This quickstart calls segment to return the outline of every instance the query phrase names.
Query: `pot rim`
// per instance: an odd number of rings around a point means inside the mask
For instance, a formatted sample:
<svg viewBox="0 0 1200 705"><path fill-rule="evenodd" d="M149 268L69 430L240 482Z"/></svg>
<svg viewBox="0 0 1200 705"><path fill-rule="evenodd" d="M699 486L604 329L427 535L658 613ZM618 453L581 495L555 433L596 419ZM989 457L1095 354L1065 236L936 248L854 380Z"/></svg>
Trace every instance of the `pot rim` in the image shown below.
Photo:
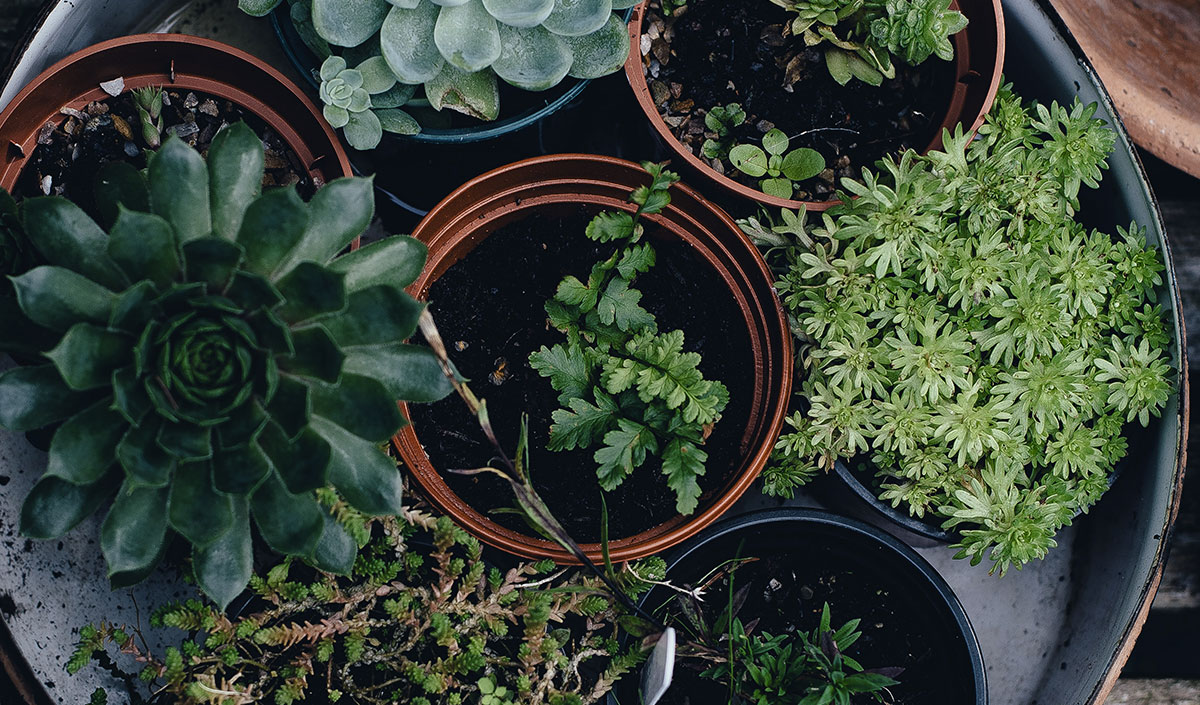
<svg viewBox="0 0 1200 705"><path fill-rule="evenodd" d="M932 589L931 596L936 595L937 601L947 607L964 640L974 679L976 705L986 705L988 701L987 675L977 637L966 611L951 587L935 568L911 547L888 532L864 522L825 510L803 507L783 507L755 511L722 520L695 536L685 545L678 547L666 557L668 577L680 564L694 557L704 557L707 544L724 536L758 526L784 523L802 526L819 526L847 532L867 541L874 542L890 552L922 578ZM660 589L656 587L647 592L639 601L639 607L647 607L651 597ZM840 544L831 542L831 546L836 550Z"/></svg>
<svg viewBox="0 0 1200 705"><path fill-rule="evenodd" d="M731 479L693 515L676 517L640 533L609 542L612 560L620 562L659 553L695 534L722 515L749 488L765 466L786 414L792 382L791 340L783 311L771 287L773 280L765 263L729 216L686 185L672 186L672 204L662 215L646 217L691 245L721 274L741 308L759 373L754 386L755 402L742 437L743 459ZM637 164L616 158L581 154L538 156L493 170L464 184L435 207L412 234L430 247L429 260L420 277L408 288L411 294L422 299L430 285L456 260L457 246L472 248L489 234L485 227L503 218L513 219L543 206L581 203L602 208L631 207L624 201L630 190L649 177ZM550 558L565 565L579 562L554 542L505 529L469 506L452 491L424 453L413 425L408 425L393 438L393 444L433 503L487 544L526 558ZM600 544L582 544L585 554L594 562L602 559ZM703 234L689 239L681 233L690 229ZM408 405L401 403L402 412L408 417Z"/></svg>
<svg viewBox="0 0 1200 705"><path fill-rule="evenodd" d="M723 174L719 174L690 150L682 145L667 126L656 106L652 103L643 65L640 44L643 22L650 0L645 0L633 8L633 16L628 23L631 51L625 65L626 77L645 116L669 151L696 171L728 193L766 206L820 212L841 204L841 200L805 201L778 198L742 184ZM925 153L942 147L942 129L954 129L959 122L968 91L965 82L978 82L980 75L970 70L970 24L965 29L954 35L956 74L955 88L945 117L931 142L921 153ZM973 134L983 123L999 89L1004 65L1005 39L1004 19L1001 0L979 0L991 5L996 33L995 42L995 61L983 102L968 131ZM958 7L961 0L951 0L951 7ZM991 45L990 36L987 44L976 42L984 46Z"/></svg>
<svg viewBox="0 0 1200 705"><path fill-rule="evenodd" d="M186 90L197 90L230 100L265 122L296 154L317 184L353 174L346 152L311 100L280 72L249 53L218 41L189 35L156 33L130 35L100 42L61 58L22 88L0 115L0 187L12 190L23 167L35 150L37 133L46 122L68 118L59 112L62 107L80 108L90 102L112 97L99 88L98 81L85 83L82 76L69 75L70 70L82 71L97 63L96 71L114 72L106 61L115 61L123 78L126 90L150 85L171 86ZM259 96L255 83L275 84L272 92L289 102L277 108ZM202 59L225 54L244 70L215 70ZM293 123L311 119L312 123L303 127L305 135L319 138L319 145L305 139ZM175 52L190 52L184 56L190 65L176 65ZM38 105L39 97L42 102L55 101L56 105ZM92 74L89 78L105 79L103 74ZM124 52L133 52L134 56L120 56Z"/></svg>

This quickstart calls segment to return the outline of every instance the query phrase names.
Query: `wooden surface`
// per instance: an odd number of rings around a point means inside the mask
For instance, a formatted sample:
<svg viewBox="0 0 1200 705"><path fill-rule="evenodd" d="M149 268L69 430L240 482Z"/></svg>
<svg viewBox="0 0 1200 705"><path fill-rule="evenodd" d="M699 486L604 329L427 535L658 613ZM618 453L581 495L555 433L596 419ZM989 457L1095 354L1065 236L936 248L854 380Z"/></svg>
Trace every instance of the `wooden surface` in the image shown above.
<svg viewBox="0 0 1200 705"><path fill-rule="evenodd" d="M1200 0L1051 0L1091 61L1108 89L1133 139L1159 157L1193 175L1200 176Z"/></svg>
<svg viewBox="0 0 1200 705"><path fill-rule="evenodd" d="M1200 705L1200 472L1187 479L1166 570L1148 621L1121 678L1108 701L1108 705ZM1161 205L1175 259L1187 323L1192 364L1200 363L1200 181L1149 155L1142 154ZM1158 16L1153 8L1170 4L1181 7L1182 17L1200 28L1200 0L1053 0L1057 6L1065 3L1112 8L1113 17L1125 17L1125 28L1147 53L1176 34L1184 35L1184 29L1163 33L1144 24L1145 19ZM0 65L5 64L12 49L22 37L41 0L0 0ZM1179 70L1186 74L1180 80L1200 86L1200 47L1200 35L1188 35L1195 44L1185 49L1150 55L1148 61L1168 74ZM1147 143L1146 134L1127 109L1128 101L1115 87L1122 83L1102 68L1101 73L1136 140ZM17 703L10 685L0 681L0 704ZM1200 432L1193 432L1189 458L1200 458ZM1189 145L1200 168L1200 134L1193 134ZM1200 120L1200 91L1192 91L1192 115ZM1193 401L1200 400L1200 394L1193 394ZM1156 84L1153 89L1167 95Z"/></svg>

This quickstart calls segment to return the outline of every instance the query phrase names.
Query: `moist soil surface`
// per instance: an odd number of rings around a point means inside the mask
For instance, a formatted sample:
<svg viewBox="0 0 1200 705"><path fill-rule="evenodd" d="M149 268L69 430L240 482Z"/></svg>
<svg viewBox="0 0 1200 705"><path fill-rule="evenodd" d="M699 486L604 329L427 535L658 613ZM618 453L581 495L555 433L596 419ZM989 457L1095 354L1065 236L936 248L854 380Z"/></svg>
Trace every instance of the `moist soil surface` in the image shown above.
<svg viewBox="0 0 1200 705"><path fill-rule="evenodd" d="M710 108L738 102L748 115L745 123L731 131L732 143L761 145L762 135L774 126L790 137L789 150L804 147L815 149L825 157L827 171L798 185L793 200L823 201L835 198L834 183L842 177L856 177L883 156L911 148L922 151L936 135L947 111L954 84L954 63L931 57L916 68L895 60L896 76L876 88L856 79L841 87L829 74L824 61L824 46L805 48L801 38L781 36L782 27L793 14L770 2L728 2L724 0L690 0L671 17L664 17L657 1L652 2L643 26L642 43L649 42L651 49L646 75L653 100L667 124L683 144L715 170L757 190L759 179L747 176L725 159L708 160L700 148L707 138L718 138L704 125L704 116Z"/></svg>
<svg viewBox="0 0 1200 705"><path fill-rule="evenodd" d="M734 596L744 589L745 601L734 613L748 629L756 619L752 633L786 634L798 631L810 633L819 626L823 605L829 603L833 630L857 617L862 637L844 652L867 669L899 667L905 670L894 677L900 684L888 689L894 698L885 702L907 705L974 702L964 644L957 632L943 631L943 618L930 612L930 606L912 585L898 585L889 568L872 565L868 556L846 558L845 550L802 541L755 556L755 546L747 540L739 554L752 559L719 577L707 589L701 606L706 622L711 625L729 604L731 579ZM699 675L709 665L697 658L678 659L673 684L661 702L671 705L723 705L728 702L726 687ZM722 553L704 553L706 565L671 571L672 583L696 585L720 558L733 558ZM668 610L682 639L688 632L676 608ZM638 701L627 691L619 697L621 704ZM851 701L857 705L876 702L867 695ZM657 608L662 596L656 591L648 605Z"/></svg>
<svg viewBox="0 0 1200 705"><path fill-rule="evenodd" d="M564 341L566 336L548 325L543 305L568 273L585 279L593 264L612 255L613 245L592 242L583 234L592 212L577 207L558 215L536 214L499 228L435 282L428 293L429 306L458 370L472 381L471 390L487 400L488 415L508 455L515 453L522 413L528 413L532 482L555 515L577 542L598 542L602 499L592 449L552 452L547 450L552 411L561 407L549 382L528 365L529 353ZM685 334L685 349L701 353L703 377L723 382L729 390L729 403L704 446L709 455L701 485L700 509L729 481L744 455L740 446L752 400L755 370L744 319L720 275L686 245L657 239L651 226L647 232L657 251L657 265L636 280L643 307L656 316L660 332L681 328ZM511 491L502 479L486 474L464 478L446 471L487 466L495 453L456 395L436 403L409 406L413 426L433 465L459 497L503 527L532 536L532 531L517 515L490 512L515 505ZM632 536L677 516L674 492L667 487L658 459L651 457L606 497L610 540Z"/></svg>
<svg viewBox="0 0 1200 705"><path fill-rule="evenodd" d="M94 190L98 172L104 164L114 161L125 161L140 169L145 167L150 148L147 144L131 93L126 91L117 96L88 104L83 110L63 109L64 120L43 126L37 137L38 145L21 173L13 192L17 198L57 194L69 198L94 216ZM295 184L302 197L309 198L316 189L298 157L265 122L247 110L227 100L198 92L164 90L162 141L175 134L205 156L213 138L222 127L244 120L263 141L265 162L264 187Z"/></svg>

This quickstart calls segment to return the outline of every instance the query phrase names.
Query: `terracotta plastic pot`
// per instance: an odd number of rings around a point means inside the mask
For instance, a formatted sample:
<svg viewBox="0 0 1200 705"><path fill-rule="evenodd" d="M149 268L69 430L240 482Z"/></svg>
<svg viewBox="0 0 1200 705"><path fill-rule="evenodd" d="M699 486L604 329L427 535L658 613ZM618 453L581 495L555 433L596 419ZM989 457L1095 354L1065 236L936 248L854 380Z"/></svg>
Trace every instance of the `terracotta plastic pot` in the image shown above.
<svg viewBox="0 0 1200 705"><path fill-rule="evenodd" d="M1000 0L953 0L950 6L961 11L970 20L967 28L953 37L956 81L949 106L935 137L923 152L940 148L942 127L952 129L958 124L969 125L972 132L981 126L999 88L1004 62L1005 41L1003 13ZM664 121L652 99L645 73L646 63L639 49L647 2L635 8L628 26L633 49L625 65L625 72L640 106L665 145L692 169L730 193L768 206L798 209L803 205L810 211L822 211L840 203L836 200L813 202L798 201L771 196L716 172L703 160L678 141Z"/></svg>
<svg viewBox="0 0 1200 705"><path fill-rule="evenodd" d="M740 310L756 368L750 417L746 420L740 446L742 461L724 488L704 498L694 515L677 517L637 535L615 539L610 544L612 560L623 561L655 554L695 534L722 514L745 492L765 465L786 413L792 381L791 340L784 315L772 290L772 278L760 256L727 215L691 189L678 183L671 190L672 202L663 214L647 217L666 237L687 243L720 274L728 289L714 294L734 297ZM528 216L538 209L582 205L601 210L632 210L626 199L632 188L648 183L649 176L635 163L608 157L571 154L537 157L494 170L465 184L434 208L412 234L429 246L429 258L424 272L408 291L423 300L434 281L499 227ZM421 447L419 426L407 426L394 439L393 443L433 503L484 542L511 553L530 558L548 557L563 563L573 563L571 556L554 543L505 529L467 504L450 489ZM585 553L600 561L600 545L584 544ZM739 423L731 417L722 423Z"/></svg>
<svg viewBox="0 0 1200 705"><path fill-rule="evenodd" d="M799 575L815 566L837 566L869 584L889 586L880 600L905 607L895 611L894 621L910 621L909 627L921 637L913 640L928 647L919 668L924 679L935 680L943 691L930 695L928 702L982 705L988 703L987 678L980 647L970 621L954 591L932 566L911 548L886 532L850 518L814 509L784 508L749 513L712 526L668 556L668 579L677 585L696 585L723 562L739 556L766 559L786 555ZM625 679L608 698L608 705L642 702L632 691L638 679ZM655 587L641 599L642 606L654 612L673 595L663 587ZM862 616L830 600L834 623ZM861 629L872 637L863 639L857 649L886 634L865 619ZM863 663L864 667L904 666L910 679L917 672L911 663ZM742 619L748 623L760 615L743 613ZM852 649L851 655L864 661L864 655ZM897 676L903 688L906 673Z"/></svg>
<svg viewBox="0 0 1200 705"><path fill-rule="evenodd" d="M37 133L44 124L67 119L59 111L64 107L79 109L88 103L109 97L98 84L122 76L127 90L152 85L199 91L233 101L267 123L295 152L317 185L351 173L349 161L343 148L314 105L303 92L274 69L249 54L216 41L179 34L138 34L102 42L77 52L55 63L21 90L0 116L0 187L12 189L23 166L36 147Z"/></svg>

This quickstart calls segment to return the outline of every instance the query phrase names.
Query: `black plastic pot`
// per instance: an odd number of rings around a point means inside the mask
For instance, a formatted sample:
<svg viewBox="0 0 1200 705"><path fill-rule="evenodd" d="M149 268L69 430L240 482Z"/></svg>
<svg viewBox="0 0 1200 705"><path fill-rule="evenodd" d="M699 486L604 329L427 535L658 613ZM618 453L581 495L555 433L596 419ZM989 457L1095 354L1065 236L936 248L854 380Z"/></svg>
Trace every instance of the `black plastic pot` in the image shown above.
<svg viewBox="0 0 1200 705"><path fill-rule="evenodd" d="M675 585L695 584L721 563L738 556L765 559L786 555L793 572L802 580L831 567L848 572L868 585L881 586L876 602L890 607L899 620L910 616L911 639L929 649L914 663L871 663L868 654L854 649L851 654L867 667L904 666L912 679L923 670L945 691L921 697L922 702L961 705L985 705L988 701L984 664L972 626L956 595L933 567L907 545L886 532L856 520L813 509L785 508L756 512L729 519L711 527L668 557L668 579ZM643 598L642 606L653 611L672 596L666 588L656 587ZM880 628L864 619L862 644L887 636L888 624ZM834 624L861 616L830 601ZM640 701L632 692L610 695L608 705L625 705ZM901 693L906 675L900 674L896 693ZM743 610L744 623L758 616ZM818 608L821 598L812 596Z"/></svg>

